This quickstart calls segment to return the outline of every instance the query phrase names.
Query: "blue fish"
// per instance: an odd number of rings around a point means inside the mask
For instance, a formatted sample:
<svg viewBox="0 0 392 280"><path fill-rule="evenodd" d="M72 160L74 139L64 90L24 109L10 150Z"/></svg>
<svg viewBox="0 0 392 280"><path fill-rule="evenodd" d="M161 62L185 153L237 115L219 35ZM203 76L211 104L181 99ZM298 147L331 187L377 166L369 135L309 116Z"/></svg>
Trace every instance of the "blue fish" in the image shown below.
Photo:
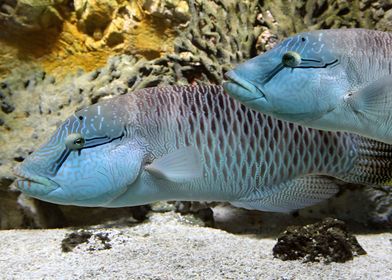
<svg viewBox="0 0 392 280"><path fill-rule="evenodd" d="M63 122L50 139L14 169L19 178L16 186L27 195L52 203L86 206L118 207L140 205L162 200L215 201L225 201L235 206L251 209L287 212L317 203L334 195L339 189L333 177L348 182L368 184L377 184L389 180L392 175L391 146L348 133L336 133L314 130L272 118L247 108L228 96L220 86L203 85L199 86L180 86L144 89L98 103L76 112Z"/></svg>
<svg viewBox="0 0 392 280"><path fill-rule="evenodd" d="M324 30L300 33L285 40L269 51L245 62L226 74L229 81L223 85L229 94L250 108L281 119L314 128L333 131L348 131L391 144L392 143L392 33L360 29L342 29L340 30Z"/></svg>

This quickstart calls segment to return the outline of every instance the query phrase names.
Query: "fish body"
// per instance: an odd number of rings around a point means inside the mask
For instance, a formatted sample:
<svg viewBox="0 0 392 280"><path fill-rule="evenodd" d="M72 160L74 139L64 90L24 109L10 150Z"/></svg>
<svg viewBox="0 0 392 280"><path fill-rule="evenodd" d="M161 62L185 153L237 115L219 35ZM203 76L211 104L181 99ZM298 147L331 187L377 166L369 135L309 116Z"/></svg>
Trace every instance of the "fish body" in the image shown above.
<svg viewBox="0 0 392 280"><path fill-rule="evenodd" d="M229 80L224 86L230 95L253 109L284 120L323 130L354 132L367 137L392 144L392 33L361 29L342 29L338 30L323 30L300 33L288 38L269 51L245 62L226 74Z"/></svg>
<svg viewBox="0 0 392 280"><path fill-rule="evenodd" d="M199 86L180 86L144 89L95 104L73 114L60 126L50 139L32 154L20 165L15 168L15 173L22 178L17 181L17 187L29 196L54 203L87 206L119 207L145 204L160 200L225 201L239 207L270 211L289 211L314 204L335 194L339 189L330 178L335 177L348 182L375 184L389 180L392 172L390 156L392 147L348 133L337 133L314 130L273 118L247 108L226 94L221 86L203 85Z"/></svg>

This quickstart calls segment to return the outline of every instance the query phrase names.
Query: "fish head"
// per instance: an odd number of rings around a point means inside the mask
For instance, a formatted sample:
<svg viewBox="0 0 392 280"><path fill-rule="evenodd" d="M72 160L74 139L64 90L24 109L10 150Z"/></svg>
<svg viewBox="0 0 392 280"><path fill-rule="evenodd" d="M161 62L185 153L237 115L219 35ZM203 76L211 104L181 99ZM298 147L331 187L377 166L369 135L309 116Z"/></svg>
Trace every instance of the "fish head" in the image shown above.
<svg viewBox="0 0 392 280"><path fill-rule="evenodd" d="M283 41L274 48L260 55L241 64L226 74L228 81L224 83L224 87L228 94L235 98L245 105L253 109L285 120L302 123L314 120L334 110L337 106L347 87L345 83L345 74L340 63L340 56L335 47L335 40L333 35L325 31L317 31L313 32L300 33Z"/></svg>
<svg viewBox="0 0 392 280"><path fill-rule="evenodd" d="M130 129L124 126L124 121L127 116L126 112L114 109L111 102L106 102L93 105L77 112L65 120L57 129L47 142L40 147L19 165L15 167L14 172L19 178L16 182L17 188L29 196L46 201L59 204L66 204L82 206L103 206L124 193L127 189L138 177L143 156L139 145L130 139Z"/></svg>

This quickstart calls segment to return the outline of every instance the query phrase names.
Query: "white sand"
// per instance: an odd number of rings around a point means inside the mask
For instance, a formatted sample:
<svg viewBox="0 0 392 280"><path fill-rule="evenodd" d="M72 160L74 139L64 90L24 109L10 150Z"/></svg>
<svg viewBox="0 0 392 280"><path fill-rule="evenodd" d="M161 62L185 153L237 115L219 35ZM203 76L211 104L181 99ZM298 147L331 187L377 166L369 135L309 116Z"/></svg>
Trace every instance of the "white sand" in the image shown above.
<svg viewBox="0 0 392 280"><path fill-rule="evenodd" d="M79 246L69 253L62 253L61 248L61 241L72 229L50 230L18 230L0 231L0 279L6 279L392 279L392 233L357 235L359 242L368 253L344 264L334 263L328 265L321 263L302 263L298 261L283 261L273 258L272 249L276 240L253 235L236 235L220 230L192 225L183 221L180 215L171 213L154 214L148 222L131 227L101 228L95 231L109 233L112 249L89 251L88 247L94 247L94 241Z"/></svg>

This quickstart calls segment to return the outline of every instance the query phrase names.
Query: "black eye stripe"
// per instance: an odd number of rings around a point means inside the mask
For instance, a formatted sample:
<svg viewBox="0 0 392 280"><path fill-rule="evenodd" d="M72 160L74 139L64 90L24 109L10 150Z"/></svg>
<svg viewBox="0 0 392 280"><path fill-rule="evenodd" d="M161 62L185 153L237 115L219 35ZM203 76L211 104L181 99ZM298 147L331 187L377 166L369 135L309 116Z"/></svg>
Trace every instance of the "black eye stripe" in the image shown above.
<svg viewBox="0 0 392 280"><path fill-rule="evenodd" d="M50 173L54 176L56 175L58 171L61 167L65 161L68 157L71 151L69 149L65 149L62 153L58 160L55 163L50 171Z"/></svg>
<svg viewBox="0 0 392 280"><path fill-rule="evenodd" d="M322 65L318 66L313 66L315 65L309 66L304 65L302 66L298 66L294 68L326 68L330 66L334 66L334 65L339 63L339 61L340 60L336 59L335 60L329 63L326 63Z"/></svg>
<svg viewBox="0 0 392 280"><path fill-rule="evenodd" d="M278 66L274 68L268 76L264 79L263 83L267 83L277 74L284 68L286 68L281 64L278 65Z"/></svg>
<svg viewBox="0 0 392 280"><path fill-rule="evenodd" d="M105 136L106 137L99 137L88 139L86 139L86 143L84 147L81 149L85 149L94 147L110 143L118 139L119 139L123 138L125 134L124 135L124 131L120 136L114 138L110 138ZM101 141L105 139L107 140L105 141Z"/></svg>
<svg viewBox="0 0 392 280"><path fill-rule="evenodd" d="M85 144L83 148L87 148L93 146L102 145L107 143L111 141L111 139L107 137L98 137L100 138L95 138L87 139L85 140Z"/></svg>
<svg viewBox="0 0 392 280"><path fill-rule="evenodd" d="M302 58L302 61L306 61L313 62L321 63L322 61L314 59L308 59Z"/></svg>
<svg viewBox="0 0 392 280"><path fill-rule="evenodd" d="M69 149L65 149L62 153L59 158L55 163L58 164L63 161L64 161L64 158L66 158L70 152L70 151Z"/></svg>
<svg viewBox="0 0 392 280"><path fill-rule="evenodd" d="M86 142L95 140L106 139L110 139L110 138L106 136L101 136L103 137L96 137L88 139L85 139Z"/></svg>
<svg viewBox="0 0 392 280"><path fill-rule="evenodd" d="M293 67L291 68L292 72L295 68L326 68L331 66L332 67L340 63L338 59L335 59L335 60L329 63L326 63L320 66L305 66L307 65ZM271 79L283 69L286 68L281 64L278 65L278 66L273 69L270 73L263 81L264 84L268 83ZM313 62L320 63L323 61L312 59L302 59L302 61L307 62Z"/></svg>
<svg viewBox="0 0 392 280"><path fill-rule="evenodd" d="M85 139L86 145L84 146L80 149L76 150L80 156L80 154L81 150L91 148L110 143L118 139L120 139L124 137L124 132L119 136L114 138L110 138L106 136L102 137L98 137L87 139ZM51 168L50 173L54 176L55 176L70 154L71 150L66 148L61 154L59 158L54 162L56 163L52 165L52 170ZM107 140L105 141L101 141L105 139Z"/></svg>

